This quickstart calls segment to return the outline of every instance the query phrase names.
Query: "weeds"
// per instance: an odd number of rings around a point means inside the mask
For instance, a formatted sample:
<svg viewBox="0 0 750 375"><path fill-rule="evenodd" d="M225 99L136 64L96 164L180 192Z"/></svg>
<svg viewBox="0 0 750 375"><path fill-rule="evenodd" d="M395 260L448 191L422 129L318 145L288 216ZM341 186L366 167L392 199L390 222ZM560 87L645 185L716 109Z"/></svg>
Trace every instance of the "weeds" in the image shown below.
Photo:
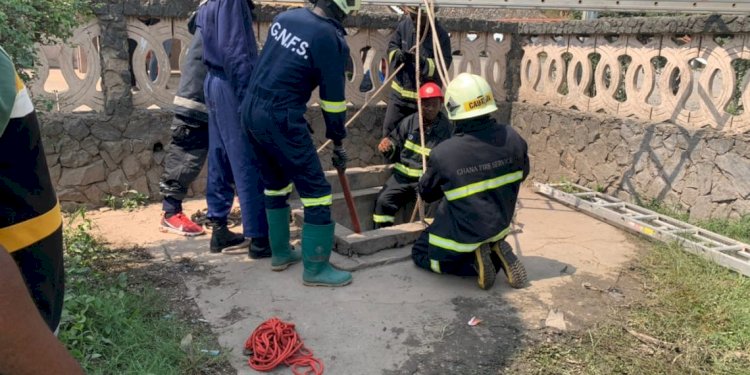
<svg viewBox="0 0 750 375"><path fill-rule="evenodd" d="M516 361L534 369L534 373L547 374L609 374L616 373L661 374L747 374L750 367L750 325L745 322L750 310L750 279L686 252L677 245L655 245L639 263L636 275L644 286L645 297L641 301L614 311L609 320L585 331L567 334L554 341L541 343L528 349ZM643 333L669 345L662 346L644 343L630 332Z"/></svg>
<svg viewBox="0 0 750 375"><path fill-rule="evenodd" d="M635 276L643 287L644 299L614 310L609 320L585 331L566 334L553 341L543 342L529 348L516 359L517 366L534 369L533 373L580 374L640 373L645 374L750 374L750 325L746 324L750 312L750 279L703 258L686 252L677 244L662 244L650 243L651 250L643 253L634 267ZM742 241L750 241L750 215L738 220L710 220L693 223L706 229ZM686 222L689 215L679 207L666 205L661 201L654 200L643 203L646 208ZM663 345L644 343L633 332L645 334Z"/></svg>
<svg viewBox="0 0 750 375"><path fill-rule="evenodd" d="M126 271L113 274L103 266L117 257L116 253L108 249L91 234L92 224L81 210L71 216L64 231L66 274L67 272L65 303L62 318L59 337L89 374L193 374L206 373L205 369L224 359L220 357L211 357L200 352L201 348L209 347L208 339L185 322L175 317L164 302L170 297L158 291L145 280L132 280ZM188 334L199 337L194 342L181 350L180 340Z"/></svg>
<svg viewBox="0 0 750 375"><path fill-rule="evenodd" d="M114 210L119 209L123 209L130 212L144 206L148 201L148 196L135 190L126 190L118 196L109 194L104 197L103 202L110 208Z"/></svg>

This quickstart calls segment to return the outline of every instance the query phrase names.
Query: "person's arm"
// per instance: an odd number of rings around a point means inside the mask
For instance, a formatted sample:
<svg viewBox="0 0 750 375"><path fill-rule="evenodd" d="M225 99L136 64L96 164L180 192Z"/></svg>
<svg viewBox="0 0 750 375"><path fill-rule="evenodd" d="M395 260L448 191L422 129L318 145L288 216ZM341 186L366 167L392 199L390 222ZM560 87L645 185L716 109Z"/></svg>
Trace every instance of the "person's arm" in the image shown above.
<svg viewBox="0 0 750 375"><path fill-rule="evenodd" d="M402 63L403 55L401 50L402 40L402 32L404 21L398 23L395 29L395 31L389 42L388 49L388 61L392 71L398 66L398 65Z"/></svg>
<svg viewBox="0 0 750 375"><path fill-rule="evenodd" d="M317 40L312 51L312 58L319 75L319 87L320 105L326 125L326 137L332 140L335 145L340 145L346 134L345 124L347 107L345 97L345 74L346 64L349 59L349 49L337 35L329 35Z"/></svg>
<svg viewBox="0 0 750 375"><path fill-rule="evenodd" d="M224 59L224 71L237 97L241 102L255 66L258 55L256 40L252 26L251 13L246 0L228 0L219 3L217 11L217 43L221 46Z"/></svg>
<svg viewBox="0 0 750 375"><path fill-rule="evenodd" d="M449 34L441 27L436 25L438 32L439 42L442 52L444 59L445 64L447 69L449 69L451 65L453 57L451 47L451 43Z"/></svg>
<svg viewBox="0 0 750 375"><path fill-rule="evenodd" d="M50 373L70 375L85 374L76 361L67 351L50 330L43 320L32 300L14 261L4 248L0 245L0 374L29 375Z"/></svg>
<svg viewBox="0 0 750 375"><path fill-rule="evenodd" d="M424 175L419 179L419 194L424 201L428 203L434 202L440 199L445 195L441 187L444 181L440 174L440 172L434 157L427 160L427 169Z"/></svg>
<svg viewBox="0 0 750 375"><path fill-rule="evenodd" d="M400 153L403 148L403 144L406 138L409 124L409 119L413 116L407 116L406 118L402 119L396 128L392 130L388 137L386 138L391 145L390 149L390 153L385 155L389 162L394 163L400 161Z"/></svg>

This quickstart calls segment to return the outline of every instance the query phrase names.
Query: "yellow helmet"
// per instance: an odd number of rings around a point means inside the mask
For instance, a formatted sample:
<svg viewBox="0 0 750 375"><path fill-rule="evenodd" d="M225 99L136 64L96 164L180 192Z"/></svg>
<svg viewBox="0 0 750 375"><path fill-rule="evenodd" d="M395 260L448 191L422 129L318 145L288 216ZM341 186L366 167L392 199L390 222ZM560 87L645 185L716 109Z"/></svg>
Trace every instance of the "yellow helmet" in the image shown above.
<svg viewBox="0 0 750 375"><path fill-rule="evenodd" d="M450 120L462 120L482 116L497 111L497 108L491 88L485 79L480 76L468 73L461 73L450 82L447 87L445 97L445 106Z"/></svg>
<svg viewBox="0 0 750 375"><path fill-rule="evenodd" d="M353 12L359 11L361 7L361 0L332 0L332 2L336 4L342 11L345 15L349 15Z"/></svg>

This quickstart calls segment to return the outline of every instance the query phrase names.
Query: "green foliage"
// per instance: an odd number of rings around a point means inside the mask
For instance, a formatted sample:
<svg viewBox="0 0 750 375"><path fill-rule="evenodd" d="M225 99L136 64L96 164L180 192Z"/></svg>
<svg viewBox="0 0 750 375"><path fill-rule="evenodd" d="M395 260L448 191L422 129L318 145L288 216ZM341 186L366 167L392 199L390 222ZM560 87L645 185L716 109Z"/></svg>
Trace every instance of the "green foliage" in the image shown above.
<svg viewBox="0 0 750 375"><path fill-rule="evenodd" d="M26 70L34 70L38 62L38 58L34 47L36 43L47 44L63 41L72 36L72 30L90 13L88 0L2 0L0 4L0 44L14 60L23 79L28 80L30 77Z"/></svg>
<svg viewBox="0 0 750 375"><path fill-rule="evenodd" d="M149 197L146 195L135 190L128 190L121 193L119 197L108 194L103 199L104 203L113 210L122 208L127 211L133 211L140 207L144 206L147 202Z"/></svg>
<svg viewBox="0 0 750 375"><path fill-rule="evenodd" d="M750 367L750 326L746 322L750 309L750 279L685 251L677 245L656 245L642 258L634 269L645 294L638 302L628 304L612 312L609 320L581 332L574 332L556 340L540 343L526 350L516 361L529 364L540 374L747 374ZM664 345L648 344L638 339L637 334L651 337Z"/></svg>
<svg viewBox="0 0 750 375"><path fill-rule="evenodd" d="M573 374L609 374L613 373L654 374L750 374L750 325L745 321L750 313L750 279L704 258L689 253L676 244L653 244L652 249L640 257L633 270L644 295L640 300L612 311L611 319L585 331L567 335L554 342L549 341L532 346L516 360L520 363L531 363L538 373ZM737 220L713 219L693 223L703 228L745 242L750 242L750 214ZM679 220L688 221L689 216L683 208L652 199L638 202L644 207ZM665 345L644 344L632 332L652 337Z"/></svg>
<svg viewBox="0 0 750 375"><path fill-rule="evenodd" d="M221 356L213 357L200 351L204 348L212 348L203 333L176 317L164 301L172 297L165 294L146 281L131 277L125 272L112 272L102 265L117 259L116 253L108 249L91 234L92 222L86 218L83 211L79 211L67 220L71 223L64 228L66 280L66 294L60 329L59 338L88 374L191 374L210 373L211 366L225 359ZM197 339L181 346L181 339L189 334L196 335Z"/></svg>

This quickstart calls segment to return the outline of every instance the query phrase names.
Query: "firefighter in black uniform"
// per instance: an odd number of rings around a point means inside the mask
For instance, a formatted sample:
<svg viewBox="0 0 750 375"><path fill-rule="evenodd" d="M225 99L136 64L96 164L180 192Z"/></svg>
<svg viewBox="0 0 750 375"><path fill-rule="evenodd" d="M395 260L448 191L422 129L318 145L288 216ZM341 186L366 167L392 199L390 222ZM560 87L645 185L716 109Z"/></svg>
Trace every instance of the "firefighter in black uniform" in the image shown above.
<svg viewBox="0 0 750 375"><path fill-rule="evenodd" d="M419 94L422 100L425 138L425 147L421 147L419 123L419 114L415 113L402 120L397 128L392 131L379 145L379 151L386 155L390 162L394 163L394 171L383 187L377 198L373 219L376 228L391 226L394 222L394 216L400 208L416 198L418 178L423 175L422 162L422 155L429 156L431 148L450 137L452 132L452 126L447 118L441 110L443 95L439 86L434 83L430 82L421 86Z"/></svg>
<svg viewBox="0 0 750 375"><path fill-rule="evenodd" d="M438 273L447 273L465 276L477 275L480 288L487 289L493 285L496 272L503 269L512 287L521 288L526 282L525 270L504 239L509 232L521 183L529 173L529 163L526 142L510 126L498 123L489 115L497 110L490 86L482 77L463 72L448 85L445 97L445 107L456 128L454 136L434 148L431 153L426 173L419 181L419 194L427 202L440 201L433 223L427 228L413 246L412 257L416 265Z"/></svg>
<svg viewBox="0 0 750 375"><path fill-rule="evenodd" d="M404 67L397 75L391 85L387 108L383 126L382 138L385 139L398 125L402 119L417 111L416 64L415 47L417 43L416 38L417 6L404 6L403 8L408 17L404 17L398 24L388 46L388 59L392 71L402 63ZM435 63L436 53L433 49L433 36L424 10L422 14L420 35L425 37L421 44L420 57L421 82L435 82L439 87L443 87ZM452 60L450 37L447 31L436 21L436 29L440 46L445 60L446 67L450 67Z"/></svg>
<svg viewBox="0 0 750 375"><path fill-rule="evenodd" d="M0 219L0 251L7 251L16 263L39 312L51 331L55 331L60 323L64 298L63 238L61 209L48 170L39 124L29 91L17 74L9 55L0 47L0 151Z"/></svg>

